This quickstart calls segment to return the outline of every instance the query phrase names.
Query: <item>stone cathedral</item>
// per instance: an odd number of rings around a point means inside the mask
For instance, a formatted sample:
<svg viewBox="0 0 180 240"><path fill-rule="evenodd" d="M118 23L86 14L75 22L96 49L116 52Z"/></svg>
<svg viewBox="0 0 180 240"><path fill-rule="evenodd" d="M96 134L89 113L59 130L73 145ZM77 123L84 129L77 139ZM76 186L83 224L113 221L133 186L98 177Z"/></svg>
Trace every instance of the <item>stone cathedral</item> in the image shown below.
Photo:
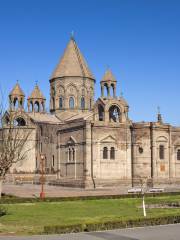
<svg viewBox="0 0 180 240"><path fill-rule="evenodd" d="M87 64L74 39L75 38L71 38L58 64L49 80L50 86L50 111L46 113L46 99L36 83L34 89L27 99L27 110L25 110L25 95L18 82L9 95L9 100L10 106L6 113L8 119L8 111L12 111L13 115L18 127L23 128L29 128L33 130L33 135L27 144L34 146L28 153L27 158L22 162L15 165L11 170L11 172L25 174L32 173L36 174L40 169L40 157L43 153L45 157L45 169L47 176L51 175L49 182L59 185L89 188L113 186L132 187L138 177L146 177L150 178L153 186L177 186L180 182L180 128L172 126L163 122L159 112L156 122L134 122L128 118L129 107L127 101L121 96L117 96L116 91L117 80L110 70L106 71L100 83L101 91L101 95L96 101L94 97L95 85L96 81Z"/></svg>

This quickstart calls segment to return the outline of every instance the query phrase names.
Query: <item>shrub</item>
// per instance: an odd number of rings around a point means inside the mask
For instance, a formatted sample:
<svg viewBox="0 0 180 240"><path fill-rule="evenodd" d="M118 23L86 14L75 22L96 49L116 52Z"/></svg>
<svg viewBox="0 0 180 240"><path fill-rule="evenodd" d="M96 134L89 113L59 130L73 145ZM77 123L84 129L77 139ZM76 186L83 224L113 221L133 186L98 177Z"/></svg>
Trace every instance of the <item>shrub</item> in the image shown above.
<svg viewBox="0 0 180 240"><path fill-rule="evenodd" d="M86 232L94 231L107 230L120 228L145 226L160 225L169 224L180 223L180 215L176 216L154 217L152 218L143 218L127 220L119 220L103 222L92 223L71 225L67 226L58 225L54 226L45 226L44 229L44 233L47 234L53 234L72 233L85 231Z"/></svg>
<svg viewBox="0 0 180 240"><path fill-rule="evenodd" d="M7 214L7 209L5 207L1 206L0 207L0 217L1 217Z"/></svg>

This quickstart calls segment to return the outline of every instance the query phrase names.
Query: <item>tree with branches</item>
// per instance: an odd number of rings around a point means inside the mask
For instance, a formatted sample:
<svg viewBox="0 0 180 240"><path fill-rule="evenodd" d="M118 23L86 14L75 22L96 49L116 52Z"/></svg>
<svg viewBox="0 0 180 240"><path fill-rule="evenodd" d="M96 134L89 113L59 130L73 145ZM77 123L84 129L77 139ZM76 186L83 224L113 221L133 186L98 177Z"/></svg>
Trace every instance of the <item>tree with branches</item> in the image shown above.
<svg viewBox="0 0 180 240"><path fill-rule="evenodd" d="M31 137L32 129L31 129L26 126L21 126L15 119L15 115L13 111L9 110L10 111L4 111L3 98L1 93L0 106L0 196L1 198L2 188L2 184L4 179L6 175L10 170L12 166L14 166L19 162L21 162L26 159L28 152L32 149L32 145L28 144L28 140L29 141Z"/></svg>

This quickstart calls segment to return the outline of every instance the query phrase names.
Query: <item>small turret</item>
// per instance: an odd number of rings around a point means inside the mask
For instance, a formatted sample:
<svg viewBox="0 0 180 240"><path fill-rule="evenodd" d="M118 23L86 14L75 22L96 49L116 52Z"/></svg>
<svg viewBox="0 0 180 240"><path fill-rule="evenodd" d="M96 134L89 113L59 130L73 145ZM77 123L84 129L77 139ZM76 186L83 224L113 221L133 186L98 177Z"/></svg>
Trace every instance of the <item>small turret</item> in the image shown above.
<svg viewBox="0 0 180 240"><path fill-rule="evenodd" d="M111 71L111 70L108 69L105 73L103 78L100 83L101 85L101 97L104 98L104 88L106 88L107 92L107 98L113 98L111 97L115 98L116 96L116 86L117 82ZM111 90L112 88L113 96L111 96L111 95Z"/></svg>
<svg viewBox="0 0 180 240"><path fill-rule="evenodd" d="M46 99L43 95L38 86L36 82L36 84L34 88L34 89L31 94L28 98L28 111L31 112L45 112L45 103Z"/></svg>
<svg viewBox="0 0 180 240"><path fill-rule="evenodd" d="M18 82L18 80L16 84L10 93L9 96L9 100L10 110L13 111L24 110L24 103L25 95L20 86Z"/></svg>

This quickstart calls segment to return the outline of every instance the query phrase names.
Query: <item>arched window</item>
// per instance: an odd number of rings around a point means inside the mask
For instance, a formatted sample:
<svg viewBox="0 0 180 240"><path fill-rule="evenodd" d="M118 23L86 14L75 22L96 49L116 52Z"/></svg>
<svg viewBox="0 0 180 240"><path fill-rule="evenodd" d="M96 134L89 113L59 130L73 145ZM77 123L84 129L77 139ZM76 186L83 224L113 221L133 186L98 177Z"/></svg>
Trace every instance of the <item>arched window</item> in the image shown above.
<svg viewBox="0 0 180 240"><path fill-rule="evenodd" d="M98 108L99 121L104 121L104 109L102 105L99 105Z"/></svg>
<svg viewBox="0 0 180 240"><path fill-rule="evenodd" d="M110 96L113 97L114 97L114 84L111 84L110 89Z"/></svg>
<svg viewBox="0 0 180 240"><path fill-rule="evenodd" d="M81 97L81 109L85 109L85 98L83 97Z"/></svg>
<svg viewBox="0 0 180 240"><path fill-rule="evenodd" d="M72 109L74 108L74 99L75 98L71 97L69 99L69 108Z"/></svg>
<svg viewBox="0 0 180 240"><path fill-rule="evenodd" d="M14 120L14 125L17 126L25 126L26 124L25 120L21 117L19 117Z"/></svg>
<svg viewBox="0 0 180 240"><path fill-rule="evenodd" d="M18 108L18 99L16 98L14 98L13 105L15 110L19 109Z"/></svg>
<svg viewBox="0 0 180 240"><path fill-rule="evenodd" d="M114 105L112 105L109 109L109 120L112 122L120 122L120 111L119 107L118 107Z"/></svg>
<svg viewBox="0 0 180 240"><path fill-rule="evenodd" d="M111 147L110 152L110 159L115 159L115 148L113 147Z"/></svg>
<svg viewBox="0 0 180 240"><path fill-rule="evenodd" d="M107 84L105 82L104 87L105 91L104 92L104 97L108 97L109 92L109 88Z"/></svg>
<svg viewBox="0 0 180 240"><path fill-rule="evenodd" d="M59 99L59 109L62 109L63 107L63 98L61 96Z"/></svg>
<svg viewBox="0 0 180 240"><path fill-rule="evenodd" d="M164 145L160 145L159 148L159 158L163 160L165 156L164 155Z"/></svg>
<svg viewBox="0 0 180 240"><path fill-rule="evenodd" d="M23 107L23 99L21 97L20 102L20 106Z"/></svg>
<svg viewBox="0 0 180 240"><path fill-rule="evenodd" d="M180 160L180 149L178 149L177 152L177 160Z"/></svg>
<svg viewBox="0 0 180 240"><path fill-rule="evenodd" d="M108 159L108 149L109 148L105 147L103 149L103 159Z"/></svg>
<svg viewBox="0 0 180 240"><path fill-rule="evenodd" d="M36 101L34 104L34 111L36 112L40 112L40 107L39 102Z"/></svg>
<svg viewBox="0 0 180 240"><path fill-rule="evenodd" d="M33 104L31 100L30 104L30 108L29 111L32 112L33 112Z"/></svg>

